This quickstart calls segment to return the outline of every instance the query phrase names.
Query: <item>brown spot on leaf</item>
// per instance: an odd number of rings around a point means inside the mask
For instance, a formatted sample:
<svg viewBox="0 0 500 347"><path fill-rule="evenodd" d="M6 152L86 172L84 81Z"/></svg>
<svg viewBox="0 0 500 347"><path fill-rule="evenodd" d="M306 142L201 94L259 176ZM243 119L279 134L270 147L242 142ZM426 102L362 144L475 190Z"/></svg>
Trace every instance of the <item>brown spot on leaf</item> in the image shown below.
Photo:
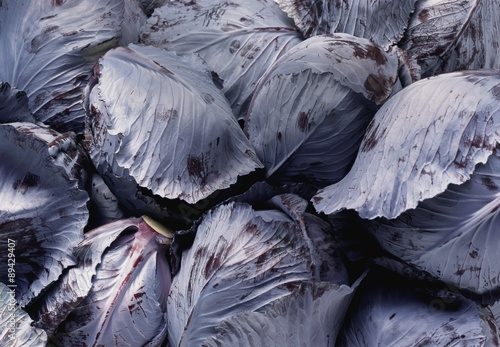
<svg viewBox="0 0 500 347"><path fill-rule="evenodd" d="M30 53L35 53L40 49L42 45L49 41L50 35L59 29L59 27L54 25L53 25L45 28L41 33L37 35L31 40L30 44L26 50Z"/></svg>
<svg viewBox="0 0 500 347"><path fill-rule="evenodd" d="M197 177L202 178L203 176L204 168L203 159L201 156L189 155L187 159L187 166L188 174L192 177Z"/></svg>
<svg viewBox="0 0 500 347"><path fill-rule="evenodd" d="M243 228L245 231L253 235L258 235L260 232L260 230L258 226L254 223L250 221L248 222L247 222Z"/></svg>
<svg viewBox="0 0 500 347"><path fill-rule="evenodd" d="M305 132L308 130L309 130L310 124L309 113L307 112L300 112L297 121L297 127L298 127L300 131Z"/></svg>
<svg viewBox="0 0 500 347"><path fill-rule="evenodd" d="M314 204L315 203L320 203L323 199L323 198L319 196L317 196L313 197Z"/></svg>
<svg viewBox="0 0 500 347"><path fill-rule="evenodd" d="M378 66L379 65L382 65L387 63L387 59L383 52L381 50L374 46L365 46L358 44L353 43L352 46L354 50L354 51L353 55L358 58L366 59L370 59L376 62Z"/></svg>
<svg viewBox="0 0 500 347"><path fill-rule="evenodd" d="M209 258L209 259L204 270L204 275L207 280L213 272L217 270L220 266L220 258L216 255L218 254L212 254Z"/></svg>
<svg viewBox="0 0 500 347"><path fill-rule="evenodd" d="M174 75L174 73L166 68L164 66L157 62L153 60L154 63L158 66L159 66L160 70L165 73L170 75Z"/></svg>
<svg viewBox="0 0 500 347"><path fill-rule="evenodd" d="M238 40L232 40L229 46L229 51L232 55L233 54L241 47L241 42Z"/></svg>
<svg viewBox="0 0 500 347"><path fill-rule="evenodd" d="M485 176L481 178L482 183L489 189L487 190L494 191L498 191L499 189L499 188L496 184L490 177Z"/></svg>
<svg viewBox="0 0 500 347"><path fill-rule="evenodd" d="M419 19L421 22L425 22L429 19L430 15L429 14L429 10L425 8L418 14Z"/></svg>
<svg viewBox="0 0 500 347"><path fill-rule="evenodd" d="M367 132L361 148L361 152L367 152L373 149L378 143L385 135L387 129L385 128L381 131L379 131L379 124L377 124L377 126L372 130L374 131Z"/></svg>
<svg viewBox="0 0 500 347"><path fill-rule="evenodd" d="M215 102L215 99L211 94L207 93L202 93L202 97L204 101L208 104L211 104Z"/></svg>
<svg viewBox="0 0 500 347"><path fill-rule="evenodd" d="M27 172L22 181L18 180L15 181L13 185L13 189L17 190L22 194L24 195L29 188L34 187L38 185L40 181L40 176Z"/></svg>
<svg viewBox="0 0 500 347"><path fill-rule="evenodd" d="M374 96L374 100L376 104L381 105L386 99L390 91L393 81L392 79L386 79L383 77L372 74L370 74L365 81L364 86L365 89Z"/></svg>

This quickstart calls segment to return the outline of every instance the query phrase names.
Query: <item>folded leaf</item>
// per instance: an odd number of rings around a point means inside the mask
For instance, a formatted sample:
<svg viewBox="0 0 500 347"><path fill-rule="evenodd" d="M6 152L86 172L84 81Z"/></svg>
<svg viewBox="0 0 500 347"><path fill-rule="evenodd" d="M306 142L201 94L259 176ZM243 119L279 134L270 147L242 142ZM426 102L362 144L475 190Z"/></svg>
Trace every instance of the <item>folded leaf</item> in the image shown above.
<svg viewBox="0 0 500 347"><path fill-rule="evenodd" d="M16 304L14 288L9 287L5 284L0 282L0 343L4 346L42 347L46 346L47 340L47 334L41 329L35 328L32 324L33 322L29 315L25 312Z"/></svg>
<svg viewBox="0 0 500 347"><path fill-rule="evenodd" d="M173 280L168 302L169 328L169 341L172 346L188 346L201 345L202 341L216 333L215 329L222 321L240 313L257 310L274 300L290 294L302 280L320 280L315 274L310 245L310 239L306 238L298 225L288 216L277 210L254 211L249 205L231 203L217 208L208 212L198 227L193 247L183 253L181 269ZM334 268L337 264L329 264Z"/></svg>
<svg viewBox="0 0 500 347"><path fill-rule="evenodd" d="M345 208L357 210L361 217L370 219L381 216L391 219L416 206L420 202L443 192L449 184L461 184L468 180L477 163L485 163L500 141L500 76L496 70L485 70L445 74L416 82L401 91L388 100L377 113L369 126L361 145L359 153L349 174L340 182L320 190L313 200L317 210L329 214Z"/></svg>
<svg viewBox="0 0 500 347"><path fill-rule="evenodd" d="M418 268L461 290L485 304L492 303L500 298L500 265L500 243L491 241L496 239L500 223L500 151L496 150L486 164L478 164L470 180L461 185L451 185L442 193L433 198L420 202L416 209L408 210L395 219L389 220L381 218L366 222L366 227L386 250Z"/></svg>
<svg viewBox="0 0 500 347"><path fill-rule="evenodd" d="M76 263L72 253L73 249L83 238L83 231L88 219L86 203L88 199L87 193L79 189L77 180L70 173L74 157L57 154L71 148L72 139L63 136L51 136L57 133L28 123L0 124L0 190L2 198L0 202L0 239L4 245L10 238L15 244L15 280L18 303L23 307L60 276L64 269ZM0 257L0 281L7 284L7 252L1 252ZM57 159L72 158L69 165L63 169ZM45 141L51 138L56 140L49 146Z"/></svg>
<svg viewBox="0 0 500 347"><path fill-rule="evenodd" d="M81 95L84 87L90 76L92 66L107 49L117 45L121 35L120 23L123 19L124 7L124 0L102 0L92 1L70 0L63 1L27 0L6 0L0 7L0 40L3 44L0 53L0 81L8 82L12 86L26 92L29 98L29 106L36 119L43 122L60 131L68 131L83 132L85 114L82 106Z"/></svg>
<svg viewBox="0 0 500 347"><path fill-rule="evenodd" d="M156 10L142 30L142 42L181 53L192 52L197 53L207 62L209 66L223 81L222 91L228 99L237 118L242 118L257 82L271 64L290 48L302 41L301 36L285 13L271 0L250 0L235 2L204 0L195 1L170 1Z"/></svg>
<svg viewBox="0 0 500 347"><path fill-rule="evenodd" d="M254 152L233 116L227 101L213 83L204 63L194 55L182 56L153 47L130 45L130 48L119 48L109 51L99 62L94 73L95 80L89 87L86 97L91 118L89 151L98 170L110 180L121 179L130 180L164 198L172 199L179 198L193 204L217 190L229 187L241 175L245 175L261 166ZM130 194L119 198L133 199Z"/></svg>
<svg viewBox="0 0 500 347"><path fill-rule="evenodd" d="M41 295L33 306L34 313L32 317L36 317L36 326L42 328L52 336L52 334L63 320L86 298L90 291L92 286L92 279L96 272L97 266L102 262L103 254L118 237L129 229L136 229L140 221L139 219L125 219L96 228L85 234L85 239L78 244L74 249L74 253L77 260L77 264L69 269L52 285Z"/></svg>
<svg viewBox="0 0 500 347"><path fill-rule="evenodd" d="M279 182L307 181L322 186L336 182L343 178L352 164L365 130L376 111L378 105L382 104L393 92L400 89L397 76L398 60L396 54L386 54L383 49L367 40L358 38L345 34L333 34L313 37L292 48L281 58L273 64L259 82L251 103L246 121L246 131L259 157L265 166L267 176Z"/></svg>
<svg viewBox="0 0 500 347"><path fill-rule="evenodd" d="M133 218L128 220L120 221L106 225L91 232L82 243L78 251L83 258L83 266L96 273L92 278L92 286L86 297L61 325L54 339L65 346L145 346L160 346L166 336L166 320L167 298L171 282L170 268L166 256L168 245L158 242L159 235L143 218ZM80 272L84 273L84 269L80 268ZM97 269L93 270L97 263ZM89 277L88 273L84 276Z"/></svg>
<svg viewBox="0 0 500 347"><path fill-rule="evenodd" d="M424 77L442 73L468 69L500 69L500 46L497 41L500 34L500 8L496 0L422 0L418 2L409 24L407 32L400 46L408 51L410 55L416 59L422 68L422 73Z"/></svg>
<svg viewBox="0 0 500 347"><path fill-rule="evenodd" d="M404 0L400 1L382 0L351 0L347 1L333 0L279 0L280 6L294 21L306 38L318 35L333 33L345 33L368 39L386 49L398 43L403 36L410 16L418 0Z"/></svg>
<svg viewBox="0 0 500 347"><path fill-rule="evenodd" d="M259 312L245 312L222 322L217 329L218 334L209 338L202 343L202 347L228 347L237 346L260 347L278 347L287 346L291 347L316 346L334 346L337 335L357 284L352 287L345 285L340 286L326 282L311 282L302 282L292 293L269 304Z"/></svg>

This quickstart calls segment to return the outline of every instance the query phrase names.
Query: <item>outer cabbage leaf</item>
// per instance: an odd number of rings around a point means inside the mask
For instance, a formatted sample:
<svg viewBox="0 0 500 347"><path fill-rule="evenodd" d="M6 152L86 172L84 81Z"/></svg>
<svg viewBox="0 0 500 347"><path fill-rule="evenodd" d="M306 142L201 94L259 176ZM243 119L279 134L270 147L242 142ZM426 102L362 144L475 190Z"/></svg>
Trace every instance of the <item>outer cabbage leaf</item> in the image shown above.
<svg viewBox="0 0 500 347"><path fill-rule="evenodd" d="M222 90L228 99L235 114L242 119L258 80L272 63L292 47L302 41L301 35L287 16L272 0L221 1L205 0L195 1L172 1L157 9L142 30L142 42L178 52L191 52L198 53L218 75L224 81Z"/></svg>
<svg viewBox="0 0 500 347"><path fill-rule="evenodd" d="M131 45L130 48L118 48L110 51L96 64L95 81L91 84L87 96L91 117L90 132L91 138L89 147L92 159L100 172L112 180L117 177L136 181L139 186L149 189L155 194L168 199L180 198L192 204L218 190L229 187L241 175L245 175L261 166L253 150L234 117L224 97L212 82L205 64L193 55L181 56L154 47Z"/></svg>
<svg viewBox="0 0 500 347"><path fill-rule="evenodd" d="M121 34L120 24L123 19L124 7L124 0L99 0L95 1L69 0L64 1L58 0L51 1L39 0L9 0L1 2L0 11L0 40L3 44L0 53L0 81L8 82L14 87L26 92L29 98L29 106L36 119L50 125L60 131L68 131L83 132L85 114L82 106L81 95L84 87L90 76L92 66L105 51L118 44Z"/></svg>
<svg viewBox="0 0 500 347"><path fill-rule="evenodd" d="M266 170L266 175L281 181L290 181L305 180L321 186L337 182L345 176L353 162L365 130L376 111L378 104L382 104L394 90L400 89L397 76L398 60L396 54L387 54L378 46L368 41L345 34L335 34L313 37L294 47L275 63L269 69L259 82L251 103L246 121L246 130L253 145Z"/></svg>
<svg viewBox="0 0 500 347"><path fill-rule="evenodd" d="M258 310L274 300L290 294L299 282L306 280L318 280L316 268L329 264L315 264L310 254L316 251L311 245L310 239L306 238L300 227L287 215L277 210L254 211L249 205L231 203L217 208L208 212L197 228L197 234L192 247L183 253L181 269L173 280L168 302L169 339L171 346L186 346L201 345L202 341L216 333L216 328L222 321L242 312Z"/></svg>
<svg viewBox="0 0 500 347"><path fill-rule="evenodd" d="M386 250L418 268L463 291L486 304L500 299L500 243L495 241L498 236L500 224L500 151L496 150L486 164L478 164L470 180L461 185L451 185L442 193L433 198L421 202L416 209L408 210L395 219L389 220L381 218L366 222L366 227Z"/></svg>
<svg viewBox="0 0 500 347"><path fill-rule="evenodd" d="M83 301L90 291L92 284L92 278L96 273L96 268L102 261L103 254L108 248L118 237L118 236L129 228L136 229L140 219L127 219L111 223L95 229L85 234L85 238L74 249L74 253L77 260L76 266L70 268L52 285L39 297L32 307L35 312L32 316L36 317L36 325L48 332L50 336L64 319Z"/></svg>
<svg viewBox="0 0 500 347"><path fill-rule="evenodd" d="M484 320L482 310L476 304L461 297L450 293L439 293L426 294L417 292L411 287L398 284L394 282L381 285L379 279L372 279L363 283L357 292L351 306L352 310L349 318L339 334L337 347L354 347L385 346L389 347L404 346L432 346L475 347L498 346L498 337L492 334L494 330Z"/></svg>
<svg viewBox="0 0 500 347"><path fill-rule="evenodd" d="M83 239L83 230L88 218L86 203L88 199L87 193L79 189L77 180L57 164L58 158L74 158L70 156L57 156L58 152L64 152L64 147L72 145L70 140L62 136L49 145L44 141L51 137L47 130L28 123L13 123L0 125L0 175L2 179L0 183L0 190L2 198L0 202L0 237L3 244L11 238L15 243L16 274L15 280L18 303L23 307L51 283L57 279L65 268L75 264L75 259L72 253L73 248ZM3 251L0 255L0 281L7 284L7 253Z"/></svg>
<svg viewBox="0 0 500 347"><path fill-rule="evenodd" d="M27 95L24 92L12 87L7 83L0 83L0 123L21 122L35 122L35 118L30 114Z"/></svg>
<svg viewBox="0 0 500 347"><path fill-rule="evenodd" d="M110 346L114 345L125 346L160 346L166 336L166 320L167 298L171 282L170 268L165 255L169 245L158 241L159 234L142 219L133 218L128 220L115 222L94 230L88 234L76 252L82 257L81 268L68 277L68 285L72 285L71 276L78 281L77 271L84 275L85 270L93 272L91 288L87 295L60 326L53 339L66 346ZM90 275L86 273L82 288L86 289ZM65 296L65 285L59 295ZM80 291L77 284L72 286L76 291Z"/></svg>
<svg viewBox="0 0 500 347"><path fill-rule="evenodd" d="M42 347L46 346L47 340L47 335L43 330L33 327L32 320L27 313L17 306L15 298L15 290L0 282L0 343L4 346Z"/></svg>
<svg viewBox="0 0 500 347"><path fill-rule="evenodd" d="M409 24L407 32L400 45L408 51L410 55L416 59L422 68L422 75L425 77L441 73L469 69L500 69L500 45L498 41L500 34L500 8L496 0L422 0L418 2Z"/></svg>
<svg viewBox="0 0 500 347"><path fill-rule="evenodd" d="M409 209L415 208L419 202L443 192L449 184L460 184L468 180L476 164L485 162L500 141L500 76L496 70L449 73L419 81L407 87L388 100L377 113L369 126L361 145L360 151L349 174L340 182L320 190L313 200L317 210L329 214L344 208L357 210L361 217L370 219L381 216L392 219Z"/></svg>
<svg viewBox="0 0 500 347"><path fill-rule="evenodd" d="M269 304L259 312L245 312L222 322L217 329L218 335L209 338L202 343L202 347L226 347L239 346L262 347L278 347L287 346L291 347L316 346L334 346L337 335L354 292L359 282L350 287L346 285L338 285L326 282L313 282L307 281L302 283L292 293Z"/></svg>
<svg viewBox="0 0 500 347"><path fill-rule="evenodd" d="M397 1L385 0L279 0L280 6L294 21L306 38L317 35L333 33L345 33L368 39L386 49L396 44L402 38L417 0L403 0Z"/></svg>

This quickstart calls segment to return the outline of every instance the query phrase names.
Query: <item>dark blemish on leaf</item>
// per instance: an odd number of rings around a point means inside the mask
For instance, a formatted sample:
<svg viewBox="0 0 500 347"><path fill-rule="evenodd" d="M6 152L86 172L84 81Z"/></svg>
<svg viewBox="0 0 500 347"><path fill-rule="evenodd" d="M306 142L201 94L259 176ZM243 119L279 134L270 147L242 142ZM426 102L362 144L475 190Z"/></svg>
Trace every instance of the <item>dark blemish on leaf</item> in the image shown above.
<svg viewBox="0 0 500 347"><path fill-rule="evenodd" d="M384 84L380 81L378 76L371 74L370 74L365 81L364 86L365 89L376 97L376 100L384 96L385 92Z"/></svg>
<svg viewBox="0 0 500 347"><path fill-rule="evenodd" d="M257 258L256 262L256 266L260 268L261 267L267 262L268 258L267 253L263 253Z"/></svg>
<svg viewBox="0 0 500 347"><path fill-rule="evenodd" d="M60 5L64 4L65 1L63 0L52 0L52 6L62 6Z"/></svg>
<svg viewBox="0 0 500 347"><path fill-rule="evenodd" d="M381 125L377 125L373 130L373 131L368 132L367 130L366 135L363 144L361 148L361 152L367 152L373 149L378 143L385 135L387 129L385 128L381 131L379 131L379 126ZM370 129L371 131L371 126Z"/></svg>
<svg viewBox="0 0 500 347"><path fill-rule="evenodd" d="M456 329L451 325L448 323L447 323L443 325L443 330L448 331L446 332L450 332Z"/></svg>
<svg viewBox="0 0 500 347"><path fill-rule="evenodd" d="M253 20L248 18L247 18L242 17L238 20L242 23L246 25L249 25L253 23Z"/></svg>
<svg viewBox="0 0 500 347"><path fill-rule="evenodd" d="M220 137L217 137L216 142L216 146L219 146L220 142Z"/></svg>
<svg viewBox="0 0 500 347"><path fill-rule="evenodd" d="M232 55L233 54L241 47L241 42L238 40L232 40L229 46L229 51Z"/></svg>
<svg viewBox="0 0 500 347"><path fill-rule="evenodd" d="M498 191L499 189L498 185L489 177L482 177L481 180L483 184L484 185L486 186L488 190L493 191Z"/></svg>
<svg viewBox="0 0 500 347"><path fill-rule="evenodd" d="M254 223L250 221L249 222L248 221L242 229L249 233L253 235L257 235L260 234L260 230L258 226Z"/></svg>
<svg viewBox="0 0 500 347"><path fill-rule="evenodd" d="M204 270L204 273L205 279L208 279L213 272L219 268L221 264L220 265L220 260L217 256L216 254L212 254L209 258L209 259Z"/></svg>
<svg viewBox="0 0 500 347"><path fill-rule="evenodd" d="M202 97L205 102L205 103L210 104L214 103L215 101L214 97L211 94L207 93L202 93Z"/></svg>
<svg viewBox="0 0 500 347"><path fill-rule="evenodd" d="M170 75L175 75L175 74L157 62L153 60L154 63L158 66L159 66L161 71L166 73Z"/></svg>
<svg viewBox="0 0 500 347"><path fill-rule="evenodd" d="M254 47L255 46L251 43L247 43L242 49L240 53L240 56L245 57Z"/></svg>
<svg viewBox="0 0 500 347"><path fill-rule="evenodd" d="M320 203L323 199L322 197L318 196L314 197L313 198L314 203Z"/></svg>
<svg viewBox="0 0 500 347"><path fill-rule="evenodd" d="M483 144L484 138L478 135L476 135L470 144L472 146L478 148L483 148ZM475 115L476 117L478 116L476 115Z"/></svg>
<svg viewBox="0 0 500 347"><path fill-rule="evenodd" d="M221 78L219 76L216 72L212 71L211 70L211 74L212 80L215 85L218 89L223 89L223 84L224 80Z"/></svg>
<svg viewBox="0 0 500 347"><path fill-rule="evenodd" d="M304 112L300 112L297 121L297 127L298 127L300 131L305 132L308 130L309 130L310 125L309 120L309 113Z"/></svg>
<svg viewBox="0 0 500 347"><path fill-rule="evenodd" d="M463 168L467 167L467 162L465 161L460 161L456 160L453 162L456 167L459 168Z"/></svg>
<svg viewBox="0 0 500 347"><path fill-rule="evenodd" d="M490 90L491 94L496 100L500 100L500 85L497 85L495 86Z"/></svg>
<svg viewBox="0 0 500 347"><path fill-rule="evenodd" d="M40 22L41 21L54 18L57 17L58 14L53 14L55 15L52 15L40 18Z"/></svg>
<svg viewBox="0 0 500 347"><path fill-rule="evenodd" d="M192 177L197 177L201 178L203 177L204 167L203 162L203 158L200 156L189 155L187 159L187 164L188 174Z"/></svg>
<svg viewBox="0 0 500 347"><path fill-rule="evenodd" d="M50 35L59 29L59 27L54 25L46 27L40 34L39 34L34 37L31 41L29 46L27 50L30 53L35 53L39 50L42 45L48 41L49 41Z"/></svg>
<svg viewBox="0 0 500 347"><path fill-rule="evenodd" d="M40 181L40 176L27 172L22 181L17 180L13 185L13 189L15 190L19 190L20 193L24 195L29 188L34 187L38 185Z"/></svg>
<svg viewBox="0 0 500 347"><path fill-rule="evenodd" d="M470 257L474 259L477 258L478 254L479 253L475 250L474 250L469 253Z"/></svg>
<svg viewBox="0 0 500 347"><path fill-rule="evenodd" d="M309 163L309 166L312 167L316 166L323 165L323 162L317 161L319 162L313 162Z"/></svg>
<svg viewBox="0 0 500 347"><path fill-rule="evenodd" d="M396 313L393 313L389 318L389 320L392 320L396 315Z"/></svg>
<svg viewBox="0 0 500 347"><path fill-rule="evenodd" d="M430 17L428 9L423 9L419 14L418 16L420 21L422 22L426 22L429 18Z"/></svg>
<svg viewBox="0 0 500 347"><path fill-rule="evenodd" d="M353 55L358 58L366 59L370 59L374 61L379 65L383 65L387 63L387 59L383 52L379 49L377 47L371 46L364 46L357 43L352 43L352 48L353 46L354 51Z"/></svg>
<svg viewBox="0 0 500 347"><path fill-rule="evenodd" d="M64 37L66 37L73 36L79 33L76 31L70 31L72 32L62 33L60 34Z"/></svg>
<svg viewBox="0 0 500 347"><path fill-rule="evenodd" d="M291 282L287 282L282 285L290 292L292 292L300 286L299 282L298 281L295 281Z"/></svg>
<svg viewBox="0 0 500 347"><path fill-rule="evenodd" d="M135 299L139 299L145 295L145 294L144 292L140 292L138 293L134 293L133 295Z"/></svg>
<svg viewBox="0 0 500 347"><path fill-rule="evenodd" d="M277 138L280 142L282 139L282 134L283 133L279 132L277 134Z"/></svg>

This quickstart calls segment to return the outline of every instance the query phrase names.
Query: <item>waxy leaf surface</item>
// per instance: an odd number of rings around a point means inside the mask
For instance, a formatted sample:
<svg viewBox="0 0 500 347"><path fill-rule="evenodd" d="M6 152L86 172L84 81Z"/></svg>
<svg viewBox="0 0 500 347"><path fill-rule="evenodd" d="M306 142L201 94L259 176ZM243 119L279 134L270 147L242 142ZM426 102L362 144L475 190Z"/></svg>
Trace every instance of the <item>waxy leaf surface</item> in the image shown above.
<svg viewBox="0 0 500 347"><path fill-rule="evenodd" d="M50 125L59 131L68 131L83 132L85 114L83 108L81 94L91 74L92 66L105 51L118 44L121 34L120 24L123 20L124 0L102 0L92 1L70 0L63 1L27 0L7 0L0 4L0 40L3 44L0 53L0 81L7 82L13 87L26 92L29 99L29 106L36 119Z"/></svg>
<svg viewBox="0 0 500 347"><path fill-rule="evenodd" d="M266 175L281 182L306 181L322 186L337 182L344 177L353 162L366 128L378 108L393 92L400 89L397 76L398 60L396 54L388 54L380 47L367 40L344 34L334 34L313 37L292 48L270 67L259 83L251 102L246 123L246 128L249 138L266 170Z"/></svg>
<svg viewBox="0 0 500 347"><path fill-rule="evenodd" d="M290 48L302 41L302 37L292 22L273 0L250 0L235 2L227 1L199 0L197 1L183 1L167 2L162 8L157 8L142 30L142 42L178 52L197 52L208 64L211 70L215 72L222 81L222 90L228 99L236 116L242 118L257 82L271 64Z"/></svg>
<svg viewBox="0 0 500 347"><path fill-rule="evenodd" d="M417 207L418 202L431 198L444 191L449 184L460 184L468 181L477 163L485 163L500 142L500 76L496 70L480 70L445 74L415 82L390 98L376 114L369 126L352 169L343 180L320 191L313 199L317 210L329 214L345 208L357 210L361 217L370 219L380 216L392 219L409 209Z"/></svg>
<svg viewBox="0 0 500 347"><path fill-rule="evenodd" d="M205 64L194 55L182 56L155 47L132 45L109 51L99 62L94 74L95 80L89 87L86 97L90 114L90 154L99 171L110 179L128 179L164 198L172 199L179 198L194 204L219 189L226 188L235 183L238 176L247 174L261 166L254 152L231 111L226 99L213 83Z"/></svg>
<svg viewBox="0 0 500 347"><path fill-rule="evenodd" d="M70 169L72 160L68 166L57 161L76 157L58 154L72 147L72 139L62 135L58 137L54 131L42 128L30 123L12 123L0 125L0 190L2 198L0 202L0 238L5 246L10 238L15 244L15 280L18 302L23 307L60 276L64 269L75 264L73 249L83 238L83 231L88 219L86 203L88 199L87 193L79 189L77 179L65 170ZM1 252L0 257L0 280L7 284L7 252ZM46 141L50 139L54 140L50 146Z"/></svg>

